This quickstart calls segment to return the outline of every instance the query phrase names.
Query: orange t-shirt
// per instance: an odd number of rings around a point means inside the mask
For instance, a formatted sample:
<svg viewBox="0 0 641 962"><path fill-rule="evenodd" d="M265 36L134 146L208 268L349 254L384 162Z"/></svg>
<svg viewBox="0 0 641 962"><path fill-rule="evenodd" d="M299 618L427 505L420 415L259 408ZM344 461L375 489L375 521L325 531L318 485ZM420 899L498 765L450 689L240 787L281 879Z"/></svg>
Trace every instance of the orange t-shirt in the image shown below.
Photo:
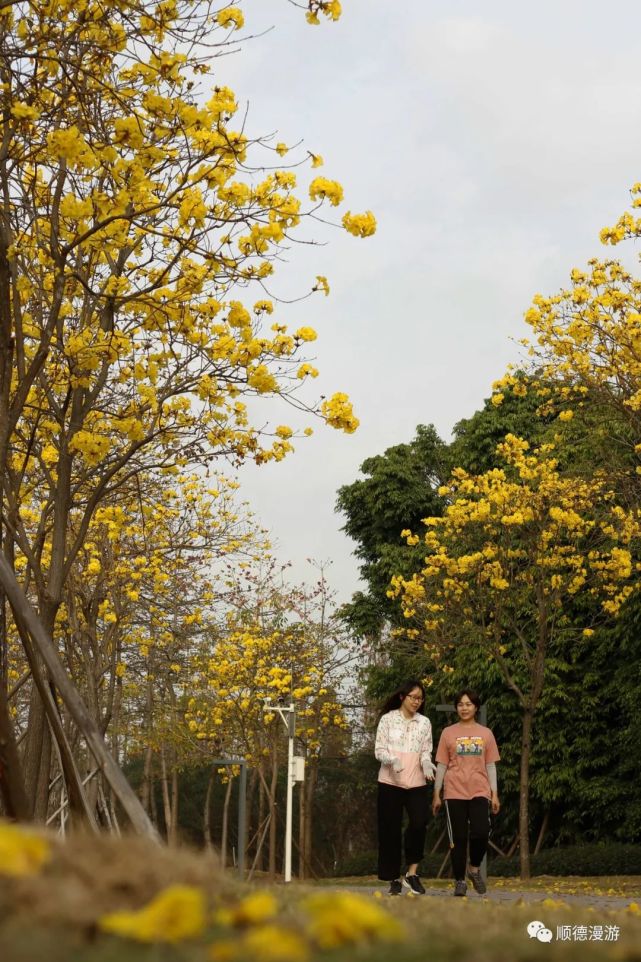
<svg viewBox="0 0 641 962"><path fill-rule="evenodd" d="M444 787L443 798L448 799L463 799L468 800L479 796L491 798L491 790L485 765L498 761L500 757L494 736L490 729L475 722L471 724L456 723L444 729L441 735L436 755L436 762L448 765L444 778Z"/></svg>

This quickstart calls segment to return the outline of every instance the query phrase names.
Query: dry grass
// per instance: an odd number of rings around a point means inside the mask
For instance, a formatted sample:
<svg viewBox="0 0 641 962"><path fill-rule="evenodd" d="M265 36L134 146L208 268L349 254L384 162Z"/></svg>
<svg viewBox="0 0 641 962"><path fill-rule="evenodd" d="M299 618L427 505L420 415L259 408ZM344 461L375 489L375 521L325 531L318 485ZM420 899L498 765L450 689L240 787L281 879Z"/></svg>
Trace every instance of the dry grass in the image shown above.
<svg viewBox="0 0 641 962"><path fill-rule="evenodd" d="M210 945L221 935L214 928L195 941L174 946L142 945L100 933L97 922L103 914L120 909L138 909L170 884L181 883L198 886L206 892L211 908L234 905L249 889L221 871L215 858L181 849L175 850L154 846L144 840L76 837L64 843L54 841L54 856L40 876L18 879L0 878L0 961L5 962L209 962ZM541 891L541 901L499 903L476 898L457 901L444 893L444 897L389 899L377 898L373 901L401 921L406 939L398 944L367 944L311 953L310 962L349 962L360 959L376 962L528 962L543 960L641 962L641 915L630 909L611 911L561 903L563 894L621 895L633 899L641 889L640 879L553 879L534 879L528 888ZM540 919L555 933L559 925L618 925L621 937L615 942L555 942L545 945L527 936L526 925L533 919ZM310 891L310 886L271 887L280 905L279 919L296 926L301 915L299 903ZM265 955L237 956L245 962L278 962L278 954ZM517 880L495 880L493 884L504 889L521 886ZM544 893L555 892L555 900L543 901Z"/></svg>

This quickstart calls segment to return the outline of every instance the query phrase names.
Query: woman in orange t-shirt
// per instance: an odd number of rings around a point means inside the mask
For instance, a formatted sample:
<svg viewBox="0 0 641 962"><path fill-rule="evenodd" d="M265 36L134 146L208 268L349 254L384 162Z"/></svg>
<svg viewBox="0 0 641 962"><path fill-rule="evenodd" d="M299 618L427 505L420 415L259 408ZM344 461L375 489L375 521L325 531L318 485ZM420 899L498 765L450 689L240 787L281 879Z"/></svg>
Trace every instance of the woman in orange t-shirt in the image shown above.
<svg viewBox="0 0 641 962"><path fill-rule="evenodd" d="M466 874L479 894L486 893L486 885L479 868L487 850L490 826L490 813L497 814L500 808L497 786L496 763L500 757L494 736L490 729L477 723L476 716L481 704L479 696L471 689L464 689L455 695L454 704L459 721L442 731L436 755L437 769L435 780L432 807L433 815L437 814L442 805L441 788L443 792L451 851L451 860L455 883L454 896L465 896L467 892ZM470 864L466 872L469 835Z"/></svg>

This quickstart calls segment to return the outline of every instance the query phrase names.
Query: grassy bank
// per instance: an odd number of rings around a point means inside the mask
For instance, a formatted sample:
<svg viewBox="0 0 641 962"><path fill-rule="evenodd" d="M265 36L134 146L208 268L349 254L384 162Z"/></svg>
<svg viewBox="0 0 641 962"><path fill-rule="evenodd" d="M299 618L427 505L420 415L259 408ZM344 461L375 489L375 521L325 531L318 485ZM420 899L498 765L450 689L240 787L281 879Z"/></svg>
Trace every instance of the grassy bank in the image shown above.
<svg viewBox="0 0 641 962"><path fill-rule="evenodd" d="M385 962L523 962L542 959L584 960L611 959L615 962L641 962L641 915L635 901L629 908L608 911L563 903L561 889L587 893L590 880L554 880L559 896L531 903L429 898L388 899L379 895L360 894L335 885L239 885L233 877L221 872L214 858L181 850L159 848L138 839L74 838L65 843L52 839L45 840L43 853L21 852L16 836L0 861L0 959L4 962L289 962L346 962L357 959ZM557 926L580 927L574 931L618 933L616 939L556 941ZM632 896L639 888L639 879L608 879L606 890ZM554 934L551 944L528 937L527 924L537 918ZM500 880L504 888L514 880Z"/></svg>

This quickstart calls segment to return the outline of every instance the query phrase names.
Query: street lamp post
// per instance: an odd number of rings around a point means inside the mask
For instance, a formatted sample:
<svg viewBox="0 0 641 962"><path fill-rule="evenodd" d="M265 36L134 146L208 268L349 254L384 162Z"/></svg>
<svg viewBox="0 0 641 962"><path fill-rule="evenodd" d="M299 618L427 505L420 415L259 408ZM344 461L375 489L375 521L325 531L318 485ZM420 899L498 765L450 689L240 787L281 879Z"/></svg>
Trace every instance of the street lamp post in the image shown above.
<svg viewBox="0 0 641 962"><path fill-rule="evenodd" d="M285 856L284 861L284 881L287 883L291 882L292 872L292 839L293 817L293 788L295 783L304 781L304 757L294 755L294 746L296 715L295 707L293 703L288 706L272 704L267 698L263 707L263 711L278 714L286 727L288 739L287 789L286 798Z"/></svg>

